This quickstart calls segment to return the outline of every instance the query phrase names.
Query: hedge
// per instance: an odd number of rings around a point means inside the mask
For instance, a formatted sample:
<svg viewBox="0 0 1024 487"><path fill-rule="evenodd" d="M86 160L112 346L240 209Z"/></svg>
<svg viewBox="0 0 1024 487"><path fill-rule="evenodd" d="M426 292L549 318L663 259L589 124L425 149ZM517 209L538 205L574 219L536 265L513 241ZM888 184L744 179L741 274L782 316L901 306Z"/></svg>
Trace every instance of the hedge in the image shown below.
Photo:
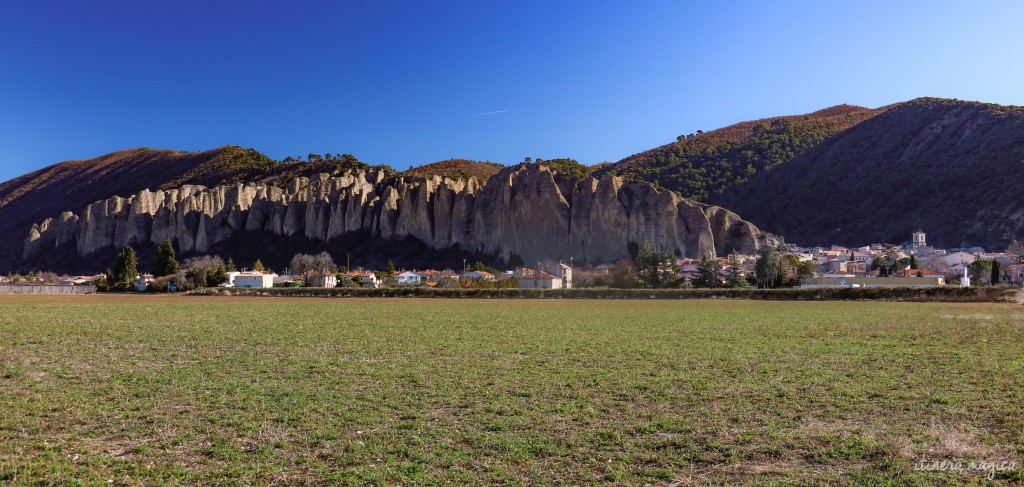
<svg viewBox="0 0 1024 487"><path fill-rule="evenodd" d="M607 289L603 288L565 289L447 289L423 288L206 288L189 291L189 295L210 296L334 297L367 298L394 298L399 297L424 298L519 299L735 299L816 301L839 300L909 301L930 302L991 302L1012 299L1018 290L993 287L951 287L879 287L857 288L777 289Z"/></svg>

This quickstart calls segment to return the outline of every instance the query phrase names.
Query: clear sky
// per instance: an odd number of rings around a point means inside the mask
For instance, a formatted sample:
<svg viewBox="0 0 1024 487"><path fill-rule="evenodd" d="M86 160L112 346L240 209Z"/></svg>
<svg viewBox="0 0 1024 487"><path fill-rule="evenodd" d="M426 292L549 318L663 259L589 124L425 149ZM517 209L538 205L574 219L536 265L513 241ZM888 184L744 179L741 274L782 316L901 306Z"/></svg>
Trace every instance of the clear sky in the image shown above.
<svg viewBox="0 0 1024 487"><path fill-rule="evenodd" d="M0 182L62 160L92 157L131 146L199 150L230 144L254 147L275 158L308 153L351 153L365 161L401 168L456 157L514 164L526 157L571 157L587 164L615 160L673 140L677 135L767 116L804 113L841 103L876 107L925 95L1024 106L1024 1L693 2L683 1L348 2L334 1L42 1L4 2L0 7Z"/></svg>

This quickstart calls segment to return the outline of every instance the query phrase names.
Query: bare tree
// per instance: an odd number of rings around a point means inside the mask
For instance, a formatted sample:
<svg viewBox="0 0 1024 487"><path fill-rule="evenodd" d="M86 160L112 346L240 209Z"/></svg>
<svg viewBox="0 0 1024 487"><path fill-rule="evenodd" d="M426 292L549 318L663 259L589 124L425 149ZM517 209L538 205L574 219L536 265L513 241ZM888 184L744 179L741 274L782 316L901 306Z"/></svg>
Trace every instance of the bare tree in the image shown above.
<svg viewBox="0 0 1024 487"><path fill-rule="evenodd" d="M308 285L315 280L322 282L322 278L328 274L337 270L337 266L328 252L325 251L315 255L301 254L296 254L292 259L290 263L291 273L302 276L305 283Z"/></svg>
<svg viewBox="0 0 1024 487"><path fill-rule="evenodd" d="M633 261L629 259L622 259L614 264L609 268L608 279L608 283L610 287L624 289L639 287L639 281L636 267Z"/></svg>
<svg viewBox="0 0 1024 487"><path fill-rule="evenodd" d="M1018 263L1024 262L1024 242L1017 240L1013 240L1009 245L1007 249L1007 254L1015 258Z"/></svg>

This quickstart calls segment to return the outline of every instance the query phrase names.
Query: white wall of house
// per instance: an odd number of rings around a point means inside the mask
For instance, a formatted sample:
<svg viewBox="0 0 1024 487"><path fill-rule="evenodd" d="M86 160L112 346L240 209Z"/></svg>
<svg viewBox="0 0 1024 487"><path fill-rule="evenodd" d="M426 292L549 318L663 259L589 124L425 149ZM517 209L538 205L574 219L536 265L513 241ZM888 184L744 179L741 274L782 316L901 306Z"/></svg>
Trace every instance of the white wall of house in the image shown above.
<svg viewBox="0 0 1024 487"><path fill-rule="evenodd" d="M421 276L416 273L407 271L399 274L396 277L396 282L403 285L414 284L419 284L422 280Z"/></svg>
<svg viewBox="0 0 1024 487"><path fill-rule="evenodd" d="M311 276L309 280L311 287L333 288L337 286L337 276L332 274L327 275L322 276L318 275Z"/></svg>
<svg viewBox="0 0 1024 487"><path fill-rule="evenodd" d="M234 278L234 286L242 288L268 288L273 287L273 282L274 274L250 273L241 273Z"/></svg>
<svg viewBox="0 0 1024 487"><path fill-rule="evenodd" d="M524 278L518 279L520 288L529 289L561 289L562 280L558 278L532 279Z"/></svg>

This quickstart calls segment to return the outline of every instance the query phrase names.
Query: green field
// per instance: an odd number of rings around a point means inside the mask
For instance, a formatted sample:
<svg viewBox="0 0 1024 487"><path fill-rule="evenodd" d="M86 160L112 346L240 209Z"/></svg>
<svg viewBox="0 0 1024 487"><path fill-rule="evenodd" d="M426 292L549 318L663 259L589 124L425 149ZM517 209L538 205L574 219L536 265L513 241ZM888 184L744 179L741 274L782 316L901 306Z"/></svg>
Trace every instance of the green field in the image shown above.
<svg viewBox="0 0 1024 487"><path fill-rule="evenodd" d="M200 298L94 296L72 297L7 297L0 298L0 483L173 484L580 484L603 483L678 485L718 483L951 485L989 482L987 472L917 473L913 464L921 459L1013 461L1018 469L994 472L995 484L1024 482L1024 308L1015 304L832 302L678 301Z"/></svg>

